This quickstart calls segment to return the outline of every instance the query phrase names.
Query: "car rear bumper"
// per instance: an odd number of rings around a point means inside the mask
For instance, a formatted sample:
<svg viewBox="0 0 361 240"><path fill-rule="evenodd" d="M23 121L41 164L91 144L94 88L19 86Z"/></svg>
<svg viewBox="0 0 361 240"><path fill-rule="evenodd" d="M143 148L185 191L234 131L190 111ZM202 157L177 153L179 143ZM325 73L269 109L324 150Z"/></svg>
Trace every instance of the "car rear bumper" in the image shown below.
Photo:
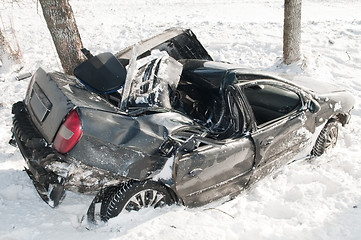
<svg viewBox="0 0 361 240"><path fill-rule="evenodd" d="M32 181L41 198L52 207L56 207L61 202L65 195L65 177L57 174L45 168L46 164L56 161L62 161L56 152L49 147L47 143L40 135L33 125L26 110L24 102L18 102L13 105L12 112L14 114L13 119L13 129L12 127L13 136L9 143L16 144L20 150L27 164L27 168L24 168Z"/></svg>
<svg viewBox="0 0 361 240"><path fill-rule="evenodd" d="M65 190L88 194L96 194L104 187L116 185L129 179L122 176L112 174L105 170L94 167L88 166L75 159L69 154L61 154L52 148L41 135L34 125L31 120L24 102L18 102L13 105L12 114L13 112L13 125L12 129L13 135L9 143L18 147L27 164L25 170L33 182L34 185L41 198L52 207L59 205L65 196Z"/></svg>

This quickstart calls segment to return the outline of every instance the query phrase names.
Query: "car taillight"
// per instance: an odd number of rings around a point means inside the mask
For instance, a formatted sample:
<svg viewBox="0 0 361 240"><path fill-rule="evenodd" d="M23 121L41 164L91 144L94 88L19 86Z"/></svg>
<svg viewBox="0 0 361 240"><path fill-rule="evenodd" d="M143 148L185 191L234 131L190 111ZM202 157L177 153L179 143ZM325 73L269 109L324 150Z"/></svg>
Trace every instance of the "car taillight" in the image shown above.
<svg viewBox="0 0 361 240"><path fill-rule="evenodd" d="M53 148L59 152L62 153L66 153L70 151L75 145L79 140L83 133L82 127L81 123L80 118L76 110L72 110L68 115L61 126L57 134L53 143Z"/></svg>

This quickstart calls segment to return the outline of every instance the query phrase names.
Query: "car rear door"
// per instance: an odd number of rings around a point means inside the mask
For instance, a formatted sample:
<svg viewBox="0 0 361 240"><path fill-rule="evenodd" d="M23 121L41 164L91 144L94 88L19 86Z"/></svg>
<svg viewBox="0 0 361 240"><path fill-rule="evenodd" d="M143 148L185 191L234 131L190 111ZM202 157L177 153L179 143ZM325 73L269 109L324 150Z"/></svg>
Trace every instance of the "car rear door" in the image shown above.
<svg viewBox="0 0 361 240"><path fill-rule="evenodd" d="M199 147L188 153L186 152L181 153L179 158L176 161L175 169L176 181L176 189L186 206L198 206L222 197L231 196L237 193L245 187L249 179L251 171L254 165L254 153L255 149L254 144L249 134L245 131L244 116L240 103L233 94L229 94L228 103L228 107L233 109L232 117L238 119L233 119L234 123L239 125L232 130L240 134L223 140L218 140L210 139L207 145L204 140Z"/></svg>

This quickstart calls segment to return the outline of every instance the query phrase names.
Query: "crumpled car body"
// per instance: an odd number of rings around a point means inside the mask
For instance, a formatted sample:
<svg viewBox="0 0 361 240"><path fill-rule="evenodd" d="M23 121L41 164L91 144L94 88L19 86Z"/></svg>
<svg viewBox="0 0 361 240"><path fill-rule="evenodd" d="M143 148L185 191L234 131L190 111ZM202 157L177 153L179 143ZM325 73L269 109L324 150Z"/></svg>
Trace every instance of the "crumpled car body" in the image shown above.
<svg viewBox="0 0 361 240"><path fill-rule="evenodd" d="M353 97L345 91L330 87L318 89L314 81L292 79L250 69L240 68L230 64L215 62L190 30L170 29L157 36L139 43L136 58L148 60L141 66L136 66L131 46L115 55L108 53L92 57L75 70L76 77L57 72L47 73L40 68L34 73L24 100L13 105L13 138L11 142L19 147L27 163L27 171L42 199L53 207L60 204L67 190L97 195L93 204L101 202L104 190L131 181L153 181L165 186L175 201L190 207L200 206L220 198L230 198L279 167L294 160L311 155L319 135L328 123L334 121L344 125L348 123L354 103ZM165 52L161 57L152 58L152 51Z"/></svg>

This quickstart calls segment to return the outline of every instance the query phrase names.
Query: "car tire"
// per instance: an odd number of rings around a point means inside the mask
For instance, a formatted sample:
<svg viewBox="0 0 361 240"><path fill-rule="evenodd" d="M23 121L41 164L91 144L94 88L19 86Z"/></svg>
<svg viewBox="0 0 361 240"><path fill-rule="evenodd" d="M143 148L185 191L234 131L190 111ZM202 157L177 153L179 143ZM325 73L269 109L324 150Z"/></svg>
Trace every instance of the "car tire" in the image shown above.
<svg viewBox="0 0 361 240"><path fill-rule="evenodd" d="M312 150L311 154L314 156L321 156L327 149L332 148L336 145L338 136L338 122L334 120L330 120L324 127L321 131Z"/></svg>
<svg viewBox="0 0 361 240"><path fill-rule="evenodd" d="M174 203L174 201L167 188L159 183L151 181L140 182L131 180L131 181L126 182L117 187L111 187L105 191L100 210L100 214L101 220L106 222L111 218L118 216L122 211L137 211L144 208L151 207L161 207L166 205L170 205Z"/></svg>

